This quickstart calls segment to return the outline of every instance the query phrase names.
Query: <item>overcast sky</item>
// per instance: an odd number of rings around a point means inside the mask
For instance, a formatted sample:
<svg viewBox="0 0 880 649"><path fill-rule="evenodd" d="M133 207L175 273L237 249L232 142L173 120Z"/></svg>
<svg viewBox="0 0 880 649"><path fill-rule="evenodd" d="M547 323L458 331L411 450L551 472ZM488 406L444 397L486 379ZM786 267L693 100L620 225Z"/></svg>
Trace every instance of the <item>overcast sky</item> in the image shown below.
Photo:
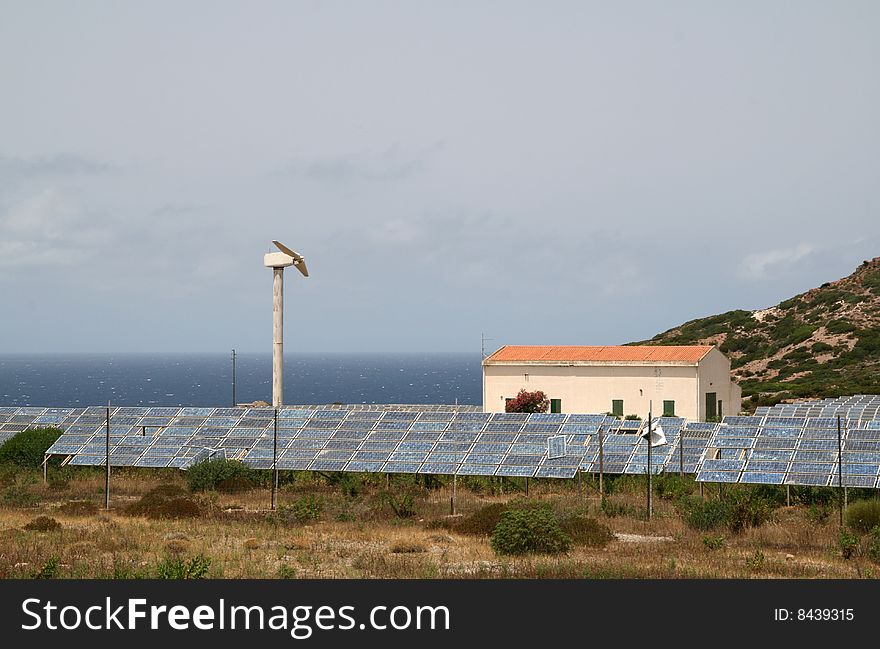
<svg viewBox="0 0 880 649"><path fill-rule="evenodd" d="M286 351L479 351L481 331L499 344L616 344L649 337L684 321L737 308L757 309L848 273L880 249L880 2L325 2L12 2L0 0L0 352L271 351L271 276L261 260L273 238L304 254L312 277L286 272Z"/></svg>

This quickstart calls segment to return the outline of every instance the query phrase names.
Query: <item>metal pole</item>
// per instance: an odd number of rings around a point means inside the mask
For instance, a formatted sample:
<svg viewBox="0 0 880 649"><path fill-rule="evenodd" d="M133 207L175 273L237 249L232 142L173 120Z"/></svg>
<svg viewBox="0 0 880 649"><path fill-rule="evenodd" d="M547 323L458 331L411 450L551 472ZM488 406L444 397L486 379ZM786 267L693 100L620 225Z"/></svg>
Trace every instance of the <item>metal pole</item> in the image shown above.
<svg viewBox="0 0 880 649"><path fill-rule="evenodd" d="M683 477L684 473L684 462L683 458L684 442L684 429L682 428L679 433L679 450L680 472L680 477Z"/></svg>
<svg viewBox="0 0 880 649"><path fill-rule="evenodd" d="M843 491L842 468L842 443L841 420L840 414L837 418L838 457L838 486L840 491L839 494ZM840 520L840 526L843 527L844 523L844 511L845 505L842 499L841 500L840 512L839 516Z"/></svg>
<svg viewBox="0 0 880 649"><path fill-rule="evenodd" d="M577 473L578 481L579 496L583 497L582 472L579 466Z"/></svg>
<svg viewBox="0 0 880 649"><path fill-rule="evenodd" d="M652 430L652 414L651 403L649 400L648 432L647 439L648 448L647 451L647 517L649 521L652 519L652 473L651 469L652 455Z"/></svg>
<svg viewBox="0 0 880 649"><path fill-rule="evenodd" d="M453 487L451 507L451 512L454 516L456 514L457 506L457 475L453 474Z"/></svg>
<svg viewBox="0 0 880 649"><path fill-rule="evenodd" d="M237 402L236 397L236 354L235 349L232 349L232 407L235 407Z"/></svg>
<svg viewBox="0 0 880 649"><path fill-rule="evenodd" d="M527 476L525 479L525 488L526 496L530 495L529 494L529 479Z"/></svg>
<svg viewBox="0 0 880 649"><path fill-rule="evenodd" d="M277 454L278 428L278 409L274 408L274 425L273 448L273 461L272 465L273 471L273 480L271 494L271 510L276 510L278 483Z"/></svg>
<svg viewBox="0 0 880 649"><path fill-rule="evenodd" d="M106 429L105 452L105 509L109 510L110 495L109 491L110 487L110 416L110 403L108 400L108 405L106 411Z"/></svg>
<svg viewBox="0 0 880 649"><path fill-rule="evenodd" d="M284 267L274 267L273 272L273 391L273 407L282 407L283 399L283 277Z"/></svg>
<svg viewBox="0 0 880 649"><path fill-rule="evenodd" d="M786 498L787 506L790 507L791 505L791 494L790 485L786 485Z"/></svg>
<svg viewBox="0 0 880 649"><path fill-rule="evenodd" d="M48 483L47 474L48 462L49 456L46 454L44 454L43 471L43 476L44 484Z"/></svg>
<svg viewBox="0 0 880 649"><path fill-rule="evenodd" d="M598 429L599 447L599 487L600 499L604 499L604 485L603 481L604 471L604 462L603 443L602 426L600 425Z"/></svg>

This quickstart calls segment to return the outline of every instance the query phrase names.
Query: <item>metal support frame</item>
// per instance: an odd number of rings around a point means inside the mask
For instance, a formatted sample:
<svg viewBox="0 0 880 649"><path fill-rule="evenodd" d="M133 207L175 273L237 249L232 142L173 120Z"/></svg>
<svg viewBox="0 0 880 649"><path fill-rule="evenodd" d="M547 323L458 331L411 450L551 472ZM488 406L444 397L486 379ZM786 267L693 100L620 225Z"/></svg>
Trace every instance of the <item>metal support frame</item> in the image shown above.
<svg viewBox="0 0 880 649"><path fill-rule="evenodd" d="M110 445L110 430L111 432L110 420L111 412L110 403L109 401L106 411L106 441L105 474L105 510L109 510L110 506L110 474L111 470Z"/></svg>
<svg viewBox="0 0 880 649"><path fill-rule="evenodd" d="M277 454L278 432L278 409L274 408L274 424L273 447L273 460L272 464L273 474L273 479L271 491L271 507L272 511L276 511L277 501L277 495L279 480L279 474L277 466Z"/></svg>

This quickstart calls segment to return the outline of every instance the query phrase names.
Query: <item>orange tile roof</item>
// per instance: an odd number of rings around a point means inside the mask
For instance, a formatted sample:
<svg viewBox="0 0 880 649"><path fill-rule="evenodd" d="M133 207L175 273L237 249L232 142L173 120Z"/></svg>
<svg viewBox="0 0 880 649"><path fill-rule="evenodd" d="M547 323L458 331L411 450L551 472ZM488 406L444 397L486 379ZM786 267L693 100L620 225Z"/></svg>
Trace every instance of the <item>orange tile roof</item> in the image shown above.
<svg viewBox="0 0 880 649"><path fill-rule="evenodd" d="M488 362L580 362L672 362L697 363L714 347L710 346L528 346L508 345L501 348L484 360Z"/></svg>

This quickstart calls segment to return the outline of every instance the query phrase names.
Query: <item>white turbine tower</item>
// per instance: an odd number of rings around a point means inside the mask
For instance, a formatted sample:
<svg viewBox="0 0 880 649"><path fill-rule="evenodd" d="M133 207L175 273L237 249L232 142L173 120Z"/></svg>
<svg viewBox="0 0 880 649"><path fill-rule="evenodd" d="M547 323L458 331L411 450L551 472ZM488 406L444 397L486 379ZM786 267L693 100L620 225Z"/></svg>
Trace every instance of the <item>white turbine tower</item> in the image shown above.
<svg viewBox="0 0 880 649"><path fill-rule="evenodd" d="M308 277L308 271L302 256L282 244L276 240L271 241L281 252L269 252L264 257L264 265L273 269L273 367L272 390L272 407L281 407L283 403L283 273L285 267L294 266L306 277Z"/></svg>

